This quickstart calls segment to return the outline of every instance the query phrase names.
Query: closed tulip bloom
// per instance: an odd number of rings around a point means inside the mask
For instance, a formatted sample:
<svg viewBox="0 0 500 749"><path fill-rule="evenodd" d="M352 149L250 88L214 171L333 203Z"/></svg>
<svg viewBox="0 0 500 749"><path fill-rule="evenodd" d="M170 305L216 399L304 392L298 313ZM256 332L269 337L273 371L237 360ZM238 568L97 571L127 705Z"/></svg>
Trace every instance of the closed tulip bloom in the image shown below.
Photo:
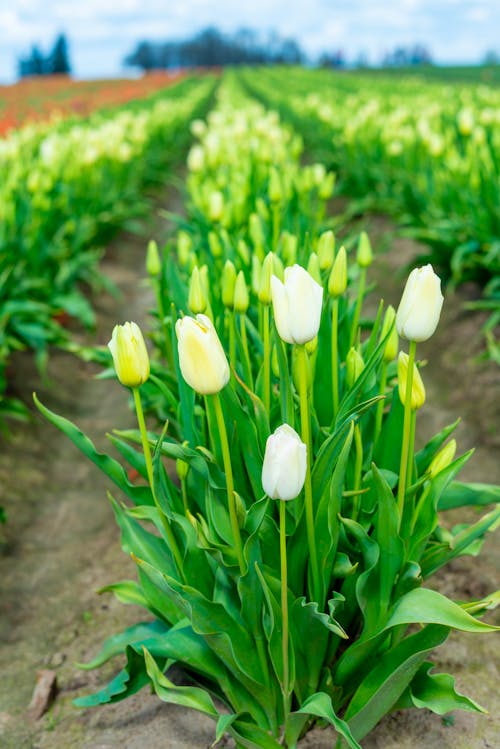
<svg viewBox="0 0 500 749"><path fill-rule="evenodd" d="M414 269L409 275L396 316L396 326L399 335L408 340L417 342L424 341L432 336L438 324L443 302L440 279L434 272L432 266L428 265Z"/></svg>
<svg viewBox="0 0 500 749"><path fill-rule="evenodd" d="M248 310L249 304L249 294L243 271L239 271L236 280L234 292L234 311L243 315Z"/></svg>
<svg viewBox="0 0 500 749"><path fill-rule="evenodd" d="M321 277L320 266L318 257L316 253L312 252L310 255L307 267L307 271L312 278L319 284L321 284Z"/></svg>
<svg viewBox="0 0 500 749"><path fill-rule="evenodd" d="M355 383L360 376L364 368L364 361L360 353L353 347L349 351L346 358L346 383L348 388L352 388Z"/></svg>
<svg viewBox="0 0 500 749"><path fill-rule="evenodd" d="M161 262L160 258L157 244L155 240L150 240L147 247L146 260L146 267L147 273L151 276L156 276L160 274L161 270Z"/></svg>
<svg viewBox="0 0 500 749"><path fill-rule="evenodd" d="M285 269L284 283L274 276L271 280L271 290L274 316L279 335L286 343L304 344L311 340L317 335L320 325L322 307L323 289L309 274L305 269L297 265Z"/></svg>
<svg viewBox="0 0 500 749"><path fill-rule="evenodd" d="M223 269L221 285L222 289L222 300L225 307L232 308L234 303L234 298L236 278L236 270L234 265L231 260L227 259Z"/></svg>
<svg viewBox="0 0 500 749"><path fill-rule="evenodd" d="M150 371L149 357L141 330L135 322L127 322L123 325L116 325L113 330L111 341L107 344L111 352L116 373L121 383L125 386L135 388L146 382L149 377Z"/></svg>
<svg viewBox="0 0 500 749"><path fill-rule="evenodd" d="M328 281L328 291L331 297L339 297L346 292L347 284L347 257L345 247L341 246L336 256Z"/></svg>
<svg viewBox="0 0 500 749"><path fill-rule="evenodd" d="M206 315L198 314L195 319L187 316L176 321L176 331L178 342L179 363L182 375L187 384L200 394L204 395L217 393L224 388L229 380L230 372L226 356L216 331L210 319Z"/></svg>
<svg viewBox="0 0 500 749"><path fill-rule="evenodd" d="M208 211L210 220L216 222L220 221L223 217L224 211L224 199L222 193L219 191L215 191L211 193L209 200L209 211Z"/></svg>
<svg viewBox="0 0 500 749"><path fill-rule="evenodd" d="M195 266L192 272L189 285L188 300L188 306L193 314L198 314L204 312L207 307L207 299L204 290L199 268Z"/></svg>
<svg viewBox="0 0 500 749"><path fill-rule="evenodd" d="M373 254L370 241L367 234L364 230L360 235L359 240L357 254L357 261L358 265L362 268L366 268L370 266L373 260Z"/></svg>
<svg viewBox="0 0 500 749"><path fill-rule="evenodd" d="M426 396L425 389L419 370L414 364L413 373L411 403L412 410L418 410L424 405ZM407 354L401 351L399 354L397 371L399 395L402 405L405 405L406 395L406 388L408 373L408 368L409 358Z"/></svg>
<svg viewBox="0 0 500 749"><path fill-rule="evenodd" d="M431 478L433 478L439 473L450 465L454 459L456 452L457 444L455 439L452 439L436 454L429 465L428 472Z"/></svg>
<svg viewBox="0 0 500 749"><path fill-rule="evenodd" d="M389 305L385 314L381 332L381 337L382 339L391 331L384 348L383 359L385 363L389 363L397 357L399 340L395 322L396 313L392 305Z"/></svg>
<svg viewBox="0 0 500 749"><path fill-rule="evenodd" d="M267 439L264 460L262 470L262 485L265 492L271 499L292 500L299 495L303 487L306 475L307 455L307 448L295 430L287 424L283 424Z"/></svg>
<svg viewBox="0 0 500 749"><path fill-rule="evenodd" d="M321 270L326 270L332 267L334 261L335 245L335 239L333 231L329 230L322 233L319 238L317 248L317 252L319 264Z"/></svg>

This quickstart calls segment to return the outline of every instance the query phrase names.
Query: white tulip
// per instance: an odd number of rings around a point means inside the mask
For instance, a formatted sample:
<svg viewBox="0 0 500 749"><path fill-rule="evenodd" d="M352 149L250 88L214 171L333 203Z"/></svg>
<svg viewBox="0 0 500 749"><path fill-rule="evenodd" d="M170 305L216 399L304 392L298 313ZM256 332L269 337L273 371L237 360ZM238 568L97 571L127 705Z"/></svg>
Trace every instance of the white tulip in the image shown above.
<svg viewBox="0 0 500 749"><path fill-rule="evenodd" d="M271 280L271 289L274 317L279 335L286 343L304 344L310 341L317 335L320 325L322 307L323 289L311 276L305 269L298 265L294 265L285 269L283 283L274 275Z"/></svg>
<svg viewBox="0 0 500 749"><path fill-rule="evenodd" d="M267 495L272 499L291 500L299 495L303 487L306 475L307 457L307 448L295 430L287 424L283 424L267 439L262 472L262 485Z"/></svg>
<svg viewBox="0 0 500 749"><path fill-rule="evenodd" d="M414 269L409 275L396 316L396 327L399 335L408 340L418 342L424 341L432 336L438 324L443 302L440 279L434 272L432 266L429 264L420 268Z"/></svg>

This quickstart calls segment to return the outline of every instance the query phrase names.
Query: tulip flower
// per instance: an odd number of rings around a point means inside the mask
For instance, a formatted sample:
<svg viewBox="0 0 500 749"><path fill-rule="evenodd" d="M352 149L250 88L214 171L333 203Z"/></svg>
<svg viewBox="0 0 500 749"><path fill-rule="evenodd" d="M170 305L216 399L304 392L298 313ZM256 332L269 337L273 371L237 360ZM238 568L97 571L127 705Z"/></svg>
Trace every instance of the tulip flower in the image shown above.
<svg viewBox="0 0 500 749"><path fill-rule="evenodd" d="M335 245L335 239L333 231L329 230L322 233L319 238L317 248L317 252L319 264L321 270L326 270L332 267L334 261Z"/></svg>
<svg viewBox="0 0 500 749"><path fill-rule="evenodd" d="M151 276L158 276L161 271L161 263L157 244L155 240L150 240L147 247L146 260L146 269L147 273Z"/></svg>
<svg viewBox="0 0 500 749"><path fill-rule="evenodd" d="M347 285L347 257L345 247L341 246L337 254L329 277L328 286L328 292L333 298L341 296L346 291Z"/></svg>
<svg viewBox="0 0 500 749"><path fill-rule="evenodd" d="M434 457L429 465L428 472L431 478L433 478L439 473L450 465L454 459L456 452L457 444L455 439L451 439Z"/></svg>
<svg viewBox="0 0 500 749"><path fill-rule="evenodd" d="M373 260L373 252L371 246L370 240L366 232L364 231L360 234L357 253L357 261L358 265L362 268L366 268L370 266Z"/></svg>
<svg viewBox="0 0 500 749"><path fill-rule="evenodd" d="M364 362L360 353L353 347L349 351L346 358L346 384L348 388L352 388L364 369Z"/></svg>
<svg viewBox="0 0 500 749"><path fill-rule="evenodd" d="M221 283L222 301L225 307L232 308L234 303L234 298L236 278L236 270L234 265L231 260L227 259L223 269Z"/></svg>
<svg viewBox="0 0 500 749"><path fill-rule="evenodd" d="M384 339L389 334L384 348L383 357L383 362L388 363L394 360L397 354L398 348L398 335L396 327L394 324L396 313L392 305L389 305L385 314L381 332L381 338Z"/></svg>
<svg viewBox="0 0 500 749"><path fill-rule="evenodd" d="M262 472L262 484L265 492L271 499L291 500L297 497L303 489L306 474L307 456L307 448L295 430L287 424L283 424L267 439Z"/></svg>
<svg viewBox="0 0 500 749"><path fill-rule="evenodd" d="M138 325L134 322L127 322L123 325L116 325L113 330L111 339L108 345L111 352L116 373L121 383L127 387L136 388L148 380L150 372L149 357L142 333Z"/></svg>
<svg viewBox="0 0 500 749"><path fill-rule="evenodd" d="M205 311L207 307L207 299L204 290L199 268L195 266L192 272L189 285L188 298L188 306L192 313L196 315Z"/></svg>
<svg viewBox="0 0 500 749"><path fill-rule="evenodd" d="M317 334L319 329L322 309L323 289L309 274L305 269L297 265L285 269L284 284L274 275L271 280L271 293L275 320L279 335L286 343L304 344L313 339Z"/></svg>
<svg viewBox="0 0 500 749"><path fill-rule="evenodd" d="M219 191L215 191L210 194L209 201L208 212L210 220L214 222L219 222L222 220L224 213L224 199L223 194Z"/></svg>
<svg viewBox="0 0 500 749"><path fill-rule="evenodd" d="M434 272L432 266L428 265L414 269L409 275L396 316L396 326L399 335L407 340L417 342L424 341L432 336L438 324L443 302L439 278Z"/></svg>
<svg viewBox="0 0 500 749"><path fill-rule="evenodd" d="M239 271L238 276L237 274L234 290L234 308L235 312L242 314L247 312L249 305L249 294L243 271Z"/></svg>
<svg viewBox="0 0 500 749"><path fill-rule="evenodd" d="M217 393L225 387L229 380L230 372L226 356L216 331L210 319L206 315L198 314L195 319L187 316L176 321L176 331L178 342L179 365L184 379L197 393L204 395Z"/></svg>

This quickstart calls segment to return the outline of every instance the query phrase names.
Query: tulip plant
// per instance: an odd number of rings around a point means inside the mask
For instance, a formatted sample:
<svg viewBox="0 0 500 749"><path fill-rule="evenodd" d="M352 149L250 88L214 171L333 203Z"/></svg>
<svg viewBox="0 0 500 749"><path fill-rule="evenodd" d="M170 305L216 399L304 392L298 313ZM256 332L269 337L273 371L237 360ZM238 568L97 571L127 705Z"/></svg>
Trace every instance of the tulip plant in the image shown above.
<svg viewBox="0 0 500 749"><path fill-rule="evenodd" d="M123 602L142 605L153 616L111 638L86 668L95 668L120 652L126 654L126 665L104 689L76 701L81 707L119 701L150 684L160 699L199 710L214 719L216 742L228 733L242 749L292 749L316 721L333 725L340 745L355 748L386 713L399 708L424 707L441 714L457 708L481 712L485 709L455 690L452 676L434 673L430 654L455 629L480 635L497 629L480 618L499 598L493 594L480 601L454 602L427 585L427 578L458 555L476 553L486 533L500 521L498 508L471 524L450 531L440 525L440 512L468 504L478 506L500 500L499 487L462 484L455 478L471 453L456 457L451 424L418 450L415 446L417 412L426 399L415 346L433 334L443 303L438 279L429 265L409 279L398 311L382 309L362 334L359 325L371 248L367 235L360 237L356 259L326 229L322 204L332 182L325 172L298 164L299 142L275 115L255 106L229 79L222 84L218 104L206 121L192 124L199 138L188 158L189 213L175 244L158 253L149 250L149 267L160 303L154 330L151 363L137 325L128 323L115 329L110 344L116 373L123 385L133 390L139 429L112 433L111 442L145 480L134 486L120 462L100 453L73 424L38 404L42 412L109 476L127 501L110 498L121 531L123 548L136 562L138 578L106 586ZM160 433L145 430L142 401L166 422ZM174 663L182 667L190 681L180 687L168 677ZM409 341L409 354L397 362L398 334Z"/></svg>

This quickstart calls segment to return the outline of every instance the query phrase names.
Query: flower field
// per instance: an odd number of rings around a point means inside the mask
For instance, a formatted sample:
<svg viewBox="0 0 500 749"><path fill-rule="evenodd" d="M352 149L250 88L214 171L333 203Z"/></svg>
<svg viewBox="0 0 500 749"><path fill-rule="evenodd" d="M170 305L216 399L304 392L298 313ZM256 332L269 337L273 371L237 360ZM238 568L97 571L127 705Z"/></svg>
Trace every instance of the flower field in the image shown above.
<svg viewBox="0 0 500 749"><path fill-rule="evenodd" d="M479 746L498 732L492 667L498 629L493 532L500 523L500 482L491 433L479 434L480 449L474 457L470 431L483 409L494 417L498 371L494 361L462 361L463 378L487 382L473 405L436 365L450 332L451 280L484 285L489 352L494 359L498 249L497 90L452 89L432 107L433 83L402 79L398 95L389 81L365 82L320 71L265 69L186 77L163 92L83 119L28 125L0 140L0 154L10 179L2 186L0 338L4 376L3 417L11 432L0 466L7 488L4 550L7 610L6 643L25 658L0 651L6 675L0 726L9 748L35 739L40 749L73 746L206 746L215 740L246 749ZM369 209L384 210L403 224L414 257L388 250L393 267L387 270ZM53 686L33 696L28 726L22 718L38 667ZM59 390L44 382L18 349L31 349ZM31 456L34 473L12 480L13 467ZM88 326L88 333L61 325L63 313ZM181 198L161 194L182 173ZM13 397L36 389L32 409ZM336 211L338 184L351 201ZM456 406L464 409L465 428L458 425ZM478 679L467 689L467 675L476 668ZM36 420L13 426L12 415ZM109 603L96 605L95 586ZM122 300L108 296L112 287L122 290ZM21 510L25 490L36 494ZM468 643L457 657L455 642ZM24 392L19 372L28 372Z"/></svg>

